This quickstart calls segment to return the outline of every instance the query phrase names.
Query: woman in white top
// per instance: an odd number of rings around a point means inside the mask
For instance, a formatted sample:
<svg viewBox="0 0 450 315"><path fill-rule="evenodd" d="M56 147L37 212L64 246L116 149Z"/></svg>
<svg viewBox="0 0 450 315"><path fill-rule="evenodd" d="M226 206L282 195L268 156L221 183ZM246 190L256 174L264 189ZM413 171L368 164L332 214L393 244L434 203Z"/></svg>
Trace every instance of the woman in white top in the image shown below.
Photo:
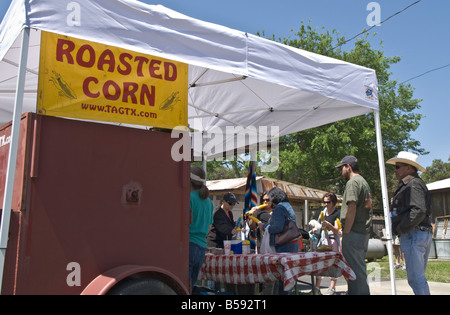
<svg viewBox="0 0 450 315"><path fill-rule="evenodd" d="M322 245L330 246L332 250L337 252L340 251L340 237L342 233L338 225L337 220L340 216L340 211L336 209L337 198L334 193L326 193L323 198L323 202L326 206L324 210L322 211L323 213L324 220L321 220L321 216L319 216L319 222L322 226L321 238L319 242L319 247ZM331 277L330 287L329 287L325 295L334 295L337 278ZM317 275L316 280L315 293L320 295L320 285L323 277Z"/></svg>

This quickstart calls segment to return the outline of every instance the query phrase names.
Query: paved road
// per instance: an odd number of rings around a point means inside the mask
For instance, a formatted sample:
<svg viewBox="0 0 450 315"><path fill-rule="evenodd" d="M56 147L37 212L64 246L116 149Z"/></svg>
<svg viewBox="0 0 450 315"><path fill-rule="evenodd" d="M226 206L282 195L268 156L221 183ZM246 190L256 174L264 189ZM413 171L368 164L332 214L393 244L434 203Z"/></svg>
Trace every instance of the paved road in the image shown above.
<svg viewBox="0 0 450 315"><path fill-rule="evenodd" d="M392 295L391 281L388 279L376 279L370 283L370 289L372 295ZM450 295L450 283L429 282L430 291L432 295ZM396 291L397 295L413 295L413 291L408 284L407 280L396 280ZM336 287L336 294L344 294L347 290L347 286L346 282L342 276L338 280ZM329 277L322 280L321 289L321 293L325 294L330 283ZM311 285L299 284L297 289L302 292L307 292L311 291ZM311 283L311 276L304 276L299 279L305 282Z"/></svg>

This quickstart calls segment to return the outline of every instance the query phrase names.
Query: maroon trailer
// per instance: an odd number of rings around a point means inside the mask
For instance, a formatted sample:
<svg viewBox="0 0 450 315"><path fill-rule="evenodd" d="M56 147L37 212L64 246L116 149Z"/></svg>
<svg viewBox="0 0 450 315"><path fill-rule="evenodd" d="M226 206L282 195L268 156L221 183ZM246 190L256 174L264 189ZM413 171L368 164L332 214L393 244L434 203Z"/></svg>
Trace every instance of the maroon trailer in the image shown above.
<svg viewBox="0 0 450 315"><path fill-rule="evenodd" d="M6 254L2 294L137 294L142 293L187 294L189 286L188 272L189 226L189 162L175 162L171 157L171 148L175 141L168 132L138 129L38 115L27 113L22 116L11 217L10 232ZM11 123L0 128L0 200L3 200Z"/></svg>

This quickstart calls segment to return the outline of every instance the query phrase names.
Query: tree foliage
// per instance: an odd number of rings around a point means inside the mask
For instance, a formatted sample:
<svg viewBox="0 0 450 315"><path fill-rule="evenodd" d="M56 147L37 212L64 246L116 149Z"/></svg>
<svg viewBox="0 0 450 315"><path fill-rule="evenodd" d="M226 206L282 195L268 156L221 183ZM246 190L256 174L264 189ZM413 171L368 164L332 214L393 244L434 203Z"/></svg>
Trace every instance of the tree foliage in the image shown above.
<svg viewBox="0 0 450 315"><path fill-rule="evenodd" d="M438 159L433 160L432 165L428 167L426 167L426 172L422 174L422 178L426 183L430 183L441 180L450 178L450 156L447 163L443 162L442 160Z"/></svg>
<svg viewBox="0 0 450 315"><path fill-rule="evenodd" d="M273 176L299 184L331 191L342 193L345 187L345 183L341 177L340 173L334 168L345 155L354 155L359 159L361 172L369 183L376 199L381 202L381 187L379 174L375 124L373 113L341 121L327 125L286 136L281 141L283 149L280 154L281 164L279 170ZM349 46L344 37L339 36L338 32L315 28L302 22L300 30L287 38L278 40L284 44L346 61L376 70L379 86L379 96L381 127L385 158L396 156L398 152L404 150L426 155L425 149L420 148L420 143L411 137L412 132L418 128L422 115L416 111L420 108L420 100L413 98L413 86L400 84L391 78L390 66L399 62L401 57L387 57L382 50L373 48L368 39L369 34L355 41L353 47ZM387 167L388 183L390 187L395 186L395 180L392 175L392 168ZM342 48L349 47L347 51Z"/></svg>
<svg viewBox="0 0 450 315"><path fill-rule="evenodd" d="M379 176L375 123L373 113L345 120L285 136L280 139L280 166L276 172L265 175L299 184L340 194L344 192L345 182L335 167L345 155L354 155L359 159L361 173L368 181L379 208L381 201L381 186ZM276 40L287 45L356 64L376 70L379 86L379 96L381 127L384 150L384 155L387 159L396 156L399 151L410 151L419 154L427 154L418 141L412 138L411 134L418 128L422 116L418 111L421 100L413 98L413 86L401 84L391 78L390 67L400 61L401 57L387 57L382 50L373 48L369 40L368 33L362 38L357 39L353 44L346 43L346 39L335 30L329 31L323 28L319 29L306 24L302 21L300 29L296 32L292 32L288 38L280 38ZM388 187L393 188L397 184L391 167L387 167ZM215 169L212 169L210 175L214 176ZM246 171L242 163L241 170ZM269 39L275 40L275 36Z"/></svg>

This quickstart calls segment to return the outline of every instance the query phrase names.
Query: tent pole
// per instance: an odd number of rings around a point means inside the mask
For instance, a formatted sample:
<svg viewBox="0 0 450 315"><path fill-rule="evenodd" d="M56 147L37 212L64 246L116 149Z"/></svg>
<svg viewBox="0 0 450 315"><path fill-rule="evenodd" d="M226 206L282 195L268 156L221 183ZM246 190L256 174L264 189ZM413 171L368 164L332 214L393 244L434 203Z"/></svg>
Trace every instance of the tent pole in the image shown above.
<svg viewBox="0 0 450 315"><path fill-rule="evenodd" d="M383 205L385 221L385 227L387 243L387 247L389 259L390 276L391 282L392 295L396 295L395 271L394 269L393 252L392 239L391 222L389 208L389 204L387 188L386 173L385 169L383 148L382 139L380 118L378 109L374 113L374 117L375 121L377 142L378 156L382 193Z"/></svg>
<svg viewBox="0 0 450 315"><path fill-rule="evenodd" d="M205 180L207 177L207 158L205 154L203 152L202 154L202 166L205 173Z"/></svg>
<svg viewBox="0 0 450 315"><path fill-rule="evenodd" d="M304 221L303 228L305 228L309 229L308 225L309 223L309 216L308 212L309 208L308 200L306 198L304 201L304 212L305 210L304 217Z"/></svg>
<svg viewBox="0 0 450 315"><path fill-rule="evenodd" d="M24 28L22 32L21 53L18 71L17 88L15 98L15 102L11 132L11 139L8 160L3 204L0 231L0 249L1 253L0 258L0 294L3 281L3 276L6 251L9 235L9 229L12 206L12 199L14 187L15 171L17 156L20 128L25 82L26 70L28 55L30 28Z"/></svg>
<svg viewBox="0 0 450 315"><path fill-rule="evenodd" d="M207 178L207 156L204 150L203 141L206 135L206 131L203 131L202 134L201 150L202 158L202 166L205 173L205 181Z"/></svg>

